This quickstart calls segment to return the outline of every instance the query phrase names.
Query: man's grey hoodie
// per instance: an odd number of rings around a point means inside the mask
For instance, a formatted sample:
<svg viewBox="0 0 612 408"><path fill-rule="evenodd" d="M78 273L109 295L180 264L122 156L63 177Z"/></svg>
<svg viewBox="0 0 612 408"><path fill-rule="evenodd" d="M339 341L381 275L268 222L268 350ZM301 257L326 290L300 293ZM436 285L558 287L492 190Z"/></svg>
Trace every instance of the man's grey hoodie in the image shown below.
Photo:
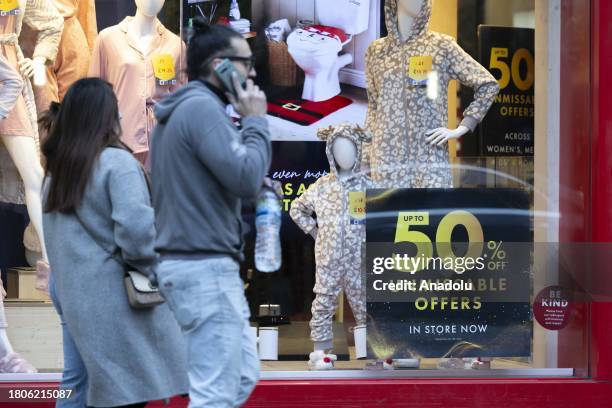
<svg viewBox="0 0 612 408"><path fill-rule="evenodd" d="M192 81L156 105L155 113L158 123L152 135L152 193L156 219L157 236L156 249L164 259L201 259L226 255L241 261L243 248L241 209L241 199L256 196L269 169L271 158L271 147L267 121L264 117L247 117L242 119L242 131L238 130L226 112L226 106L209 86L199 81Z"/></svg>

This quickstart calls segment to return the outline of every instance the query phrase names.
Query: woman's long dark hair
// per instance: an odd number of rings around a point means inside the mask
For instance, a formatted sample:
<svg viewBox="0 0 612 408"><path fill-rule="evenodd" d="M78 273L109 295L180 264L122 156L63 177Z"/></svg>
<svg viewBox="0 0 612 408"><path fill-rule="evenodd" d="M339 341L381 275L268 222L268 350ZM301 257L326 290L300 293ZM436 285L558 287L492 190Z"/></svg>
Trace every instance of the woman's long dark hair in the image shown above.
<svg viewBox="0 0 612 408"><path fill-rule="evenodd" d="M81 203L94 167L102 151L107 147L118 144L121 133L117 99L110 84L98 78L86 78L76 81L69 89L61 105L55 104L40 120L41 127L49 132L48 136L42 147L42 152L46 158L45 174L50 180L44 210L46 212L74 213Z"/></svg>

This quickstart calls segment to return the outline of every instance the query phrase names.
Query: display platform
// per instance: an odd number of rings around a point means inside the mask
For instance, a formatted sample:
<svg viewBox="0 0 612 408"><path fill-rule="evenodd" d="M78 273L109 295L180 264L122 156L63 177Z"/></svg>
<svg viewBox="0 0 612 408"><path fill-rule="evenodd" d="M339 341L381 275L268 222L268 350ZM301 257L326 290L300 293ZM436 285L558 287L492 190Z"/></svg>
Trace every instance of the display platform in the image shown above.
<svg viewBox="0 0 612 408"><path fill-rule="evenodd" d="M31 301L19 301L5 300L7 318L9 322L8 335L16 350L42 372L58 372L62 370L63 358L61 328L58 316L51 302ZM312 344L309 338L309 323L302 321L294 321L291 325L279 326L279 362L261 362L266 366L270 364L281 363L281 369L299 370L304 369L309 354L312 350ZM349 363L350 354L344 327L342 323L334 323L334 330L335 334L334 347L341 363ZM362 367L364 364L357 361Z"/></svg>
<svg viewBox="0 0 612 408"><path fill-rule="evenodd" d="M32 301L28 302L5 300L5 311L9 325L7 332L9 338L14 349L41 371L59 371L63 365L62 341L60 320L51 302Z"/></svg>

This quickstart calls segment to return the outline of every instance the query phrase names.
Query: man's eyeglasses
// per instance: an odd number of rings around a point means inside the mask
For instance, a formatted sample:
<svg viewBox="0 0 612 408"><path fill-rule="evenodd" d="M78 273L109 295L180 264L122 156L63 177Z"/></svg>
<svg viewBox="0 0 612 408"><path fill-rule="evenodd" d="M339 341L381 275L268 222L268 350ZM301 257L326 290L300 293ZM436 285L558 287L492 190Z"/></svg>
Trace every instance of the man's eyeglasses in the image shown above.
<svg viewBox="0 0 612 408"><path fill-rule="evenodd" d="M256 63L256 57L253 55L249 57L229 56L216 56L215 58L225 59L229 59L231 61L237 61L242 62L247 70L247 72L249 72L255 67Z"/></svg>

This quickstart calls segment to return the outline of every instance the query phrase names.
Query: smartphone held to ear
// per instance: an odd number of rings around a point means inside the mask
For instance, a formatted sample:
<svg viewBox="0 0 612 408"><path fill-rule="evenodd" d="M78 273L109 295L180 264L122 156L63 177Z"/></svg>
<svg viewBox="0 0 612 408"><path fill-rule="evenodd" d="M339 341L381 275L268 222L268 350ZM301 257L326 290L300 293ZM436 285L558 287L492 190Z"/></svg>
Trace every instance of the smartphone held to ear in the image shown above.
<svg viewBox="0 0 612 408"><path fill-rule="evenodd" d="M237 96L237 92L234 88L233 76L234 72L244 90L246 83L246 78L241 74L237 71L234 65L229 59L225 59L221 64L219 64L215 70L216 75L223 85L226 91L233 95L233 96Z"/></svg>

